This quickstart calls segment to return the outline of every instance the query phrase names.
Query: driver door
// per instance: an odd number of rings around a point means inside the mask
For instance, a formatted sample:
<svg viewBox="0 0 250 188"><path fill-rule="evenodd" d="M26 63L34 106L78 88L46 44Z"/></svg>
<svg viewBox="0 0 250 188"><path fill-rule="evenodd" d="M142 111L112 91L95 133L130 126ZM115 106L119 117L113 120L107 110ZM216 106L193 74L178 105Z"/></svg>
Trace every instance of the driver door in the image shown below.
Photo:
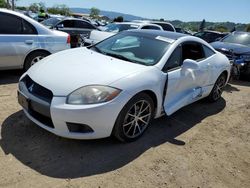
<svg viewBox="0 0 250 188"><path fill-rule="evenodd" d="M198 100L203 97L203 87L205 87L207 83L209 72L207 69L208 62L205 60L205 56L202 44L195 42L184 43L180 45L175 49L162 70L166 73L167 79L167 88L165 97L164 102L164 109L167 115L170 115L178 110L183 107L193 102ZM191 59L197 61L197 68L193 68L183 65L184 59Z"/></svg>

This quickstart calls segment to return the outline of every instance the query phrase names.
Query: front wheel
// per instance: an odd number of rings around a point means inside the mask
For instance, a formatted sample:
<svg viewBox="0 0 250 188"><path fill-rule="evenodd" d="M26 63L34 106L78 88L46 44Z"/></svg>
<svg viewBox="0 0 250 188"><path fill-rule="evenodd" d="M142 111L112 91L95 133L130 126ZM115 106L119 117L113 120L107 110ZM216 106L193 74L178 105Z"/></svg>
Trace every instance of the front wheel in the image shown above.
<svg viewBox="0 0 250 188"><path fill-rule="evenodd" d="M49 53L47 52L41 51L38 51L31 53L26 59L24 66L24 70L27 71L28 69L39 61L43 59L45 57L49 55Z"/></svg>
<svg viewBox="0 0 250 188"><path fill-rule="evenodd" d="M153 117L154 111L154 105L153 101L147 94L141 93L131 99L124 107L120 113L115 124L113 131L113 135L118 139L121 141L126 142L130 142L135 140L142 136L145 131L149 125Z"/></svg>
<svg viewBox="0 0 250 188"><path fill-rule="evenodd" d="M208 97L208 99L210 102L214 102L218 101L221 97L223 90L224 87L226 82L226 76L227 75L223 74L221 75L220 75L215 84L214 85L214 86L211 92Z"/></svg>

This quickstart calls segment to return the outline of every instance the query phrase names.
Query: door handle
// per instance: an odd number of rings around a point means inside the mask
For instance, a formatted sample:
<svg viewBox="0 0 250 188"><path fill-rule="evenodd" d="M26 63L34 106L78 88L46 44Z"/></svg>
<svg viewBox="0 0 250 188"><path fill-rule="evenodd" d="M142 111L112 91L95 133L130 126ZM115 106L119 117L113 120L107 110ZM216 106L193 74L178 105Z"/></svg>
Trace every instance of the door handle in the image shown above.
<svg viewBox="0 0 250 188"><path fill-rule="evenodd" d="M32 40L26 40L25 43L28 44L33 44L34 41Z"/></svg>

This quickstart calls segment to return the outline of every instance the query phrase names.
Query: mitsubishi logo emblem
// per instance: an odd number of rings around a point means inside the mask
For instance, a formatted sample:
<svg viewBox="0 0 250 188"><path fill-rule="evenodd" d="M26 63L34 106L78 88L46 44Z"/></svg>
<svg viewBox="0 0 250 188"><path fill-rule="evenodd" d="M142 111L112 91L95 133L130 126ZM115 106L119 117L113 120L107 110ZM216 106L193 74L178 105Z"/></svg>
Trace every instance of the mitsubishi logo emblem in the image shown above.
<svg viewBox="0 0 250 188"><path fill-rule="evenodd" d="M33 84L27 89L31 92L33 91L34 84Z"/></svg>

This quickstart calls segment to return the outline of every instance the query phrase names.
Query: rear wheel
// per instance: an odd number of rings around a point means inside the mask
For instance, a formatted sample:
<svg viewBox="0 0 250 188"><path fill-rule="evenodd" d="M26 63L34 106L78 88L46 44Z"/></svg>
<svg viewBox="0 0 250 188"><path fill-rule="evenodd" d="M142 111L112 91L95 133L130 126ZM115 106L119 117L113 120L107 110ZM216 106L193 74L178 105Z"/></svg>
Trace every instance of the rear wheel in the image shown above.
<svg viewBox="0 0 250 188"><path fill-rule="evenodd" d="M142 136L145 131L150 123L153 117L154 111L154 105L153 101L147 94L141 93L132 98L124 107L120 113L115 124L114 130L113 131L113 135L121 141L126 142L130 142L135 140Z"/></svg>
<svg viewBox="0 0 250 188"><path fill-rule="evenodd" d="M49 55L49 53L48 52L40 51L36 51L38 52L34 52L32 53L26 58L24 66L24 70L27 71L31 66L35 64L39 61L45 57Z"/></svg>
<svg viewBox="0 0 250 188"><path fill-rule="evenodd" d="M226 74L221 74L223 75L220 75L215 84L214 85L214 86L209 96L208 95L208 100L211 102L215 102L220 99L223 91L224 85L225 87L226 79Z"/></svg>

